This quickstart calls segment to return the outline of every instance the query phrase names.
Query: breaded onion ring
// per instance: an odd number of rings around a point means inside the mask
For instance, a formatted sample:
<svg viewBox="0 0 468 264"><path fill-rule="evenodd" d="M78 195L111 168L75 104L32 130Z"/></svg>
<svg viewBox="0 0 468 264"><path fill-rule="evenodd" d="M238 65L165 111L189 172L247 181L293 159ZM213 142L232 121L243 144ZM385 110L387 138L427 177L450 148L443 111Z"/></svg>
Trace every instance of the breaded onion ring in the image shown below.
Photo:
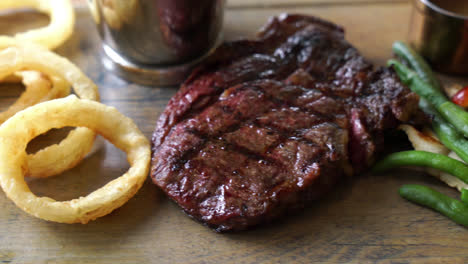
<svg viewBox="0 0 468 264"><path fill-rule="evenodd" d="M15 114L15 113L35 104L49 100L64 97L70 94L70 85L61 79L57 78L52 78L50 79L44 75L36 71L23 71L17 73L26 89L12 105L6 110L0 113L0 124L2 123Z"/></svg>
<svg viewBox="0 0 468 264"><path fill-rule="evenodd" d="M118 112L115 108L107 106L97 102L77 99L74 95L66 98L53 100L38 104L20 112L15 115L0 126L0 183L7 196L19 207L26 212L41 219L63 223L85 223L107 214L124 204L139 190L148 175L150 159L150 146L149 142L132 120ZM56 201L48 197L37 197L30 190L24 179L24 174L27 163L26 159L27 155L25 150L28 142L36 136L53 128L60 128L65 126L72 126L87 127L100 134L120 149L126 152L130 168L125 174L86 196L64 202Z"/></svg>
<svg viewBox="0 0 468 264"><path fill-rule="evenodd" d="M70 0L0 0L0 10L3 10L13 8L34 8L49 15L50 17L50 22L48 26L39 29L35 29L25 32L16 34L13 38L22 42L32 42L50 49L54 49L62 44L72 35L75 21L75 15L72 4ZM4 47L10 45L12 37L1 36L0 39L0 46Z"/></svg>
<svg viewBox="0 0 468 264"><path fill-rule="evenodd" d="M98 87L73 64L68 60L60 56L37 45L26 44L22 45L16 44L0 52L0 79L1 79L15 72L23 70L35 70L43 73L49 76L55 76L66 81L73 86L73 90L80 98L92 100L99 100ZM58 174L74 166L84 158L87 153L91 150L95 136L94 132L86 128L77 128L58 144L55 144L28 156L27 175L31 177L46 177Z"/></svg>

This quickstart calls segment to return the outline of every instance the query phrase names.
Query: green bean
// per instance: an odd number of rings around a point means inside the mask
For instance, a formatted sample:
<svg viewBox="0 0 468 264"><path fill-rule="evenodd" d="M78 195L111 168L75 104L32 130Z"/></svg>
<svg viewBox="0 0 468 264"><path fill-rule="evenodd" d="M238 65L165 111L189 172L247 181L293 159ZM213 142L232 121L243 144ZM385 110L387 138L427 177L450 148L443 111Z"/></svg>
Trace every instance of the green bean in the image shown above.
<svg viewBox="0 0 468 264"><path fill-rule="evenodd" d="M468 136L468 114L461 108L453 103L442 93L439 81L423 58L403 42L395 42L393 46L394 53L407 62L413 68L414 72L397 61L390 60L389 64L393 66L402 81L406 84L416 93L421 96L420 106L423 111L433 116L433 129L442 143L457 154L461 159L468 163L468 142L464 136ZM451 198L427 187L415 185L404 185L399 192L402 197L419 204L433 209L443 214L458 223L468 227L468 189L461 189L461 202ZM447 172L468 183L468 166L458 161L442 155L425 152L411 151L392 154L380 162L374 167L374 171L384 170L397 166L416 165L430 167Z"/></svg>
<svg viewBox="0 0 468 264"><path fill-rule="evenodd" d="M425 112L433 116L432 126L440 141L448 148L453 151L464 161L468 164L468 142L463 135L458 132L454 127L442 118L440 114L431 107L425 100L420 100L420 108Z"/></svg>
<svg viewBox="0 0 468 264"><path fill-rule="evenodd" d="M424 59L418 53L405 43L400 41L394 43L392 48L394 53L400 58L408 63L410 66L421 79L427 83L433 88L440 91L442 88L438 79L430 67ZM421 101L425 101L423 98Z"/></svg>
<svg viewBox="0 0 468 264"><path fill-rule="evenodd" d="M461 134L449 124L443 120L439 118L434 118L433 123L433 128L437 135L440 141L448 148L453 151L464 161L468 164L468 142L462 134Z"/></svg>
<svg viewBox="0 0 468 264"><path fill-rule="evenodd" d="M468 137L468 114L464 109L450 101L448 101L436 107L438 110L444 118L448 121L456 128L467 137Z"/></svg>
<svg viewBox="0 0 468 264"><path fill-rule="evenodd" d="M419 54L406 44L402 42L395 42L393 45L393 52L408 63L415 71L421 79L436 89L441 90L440 82L439 81L432 71L430 67L426 62Z"/></svg>
<svg viewBox="0 0 468 264"><path fill-rule="evenodd" d="M397 73L400 78L402 82L409 86L409 88L420 96L429 101L430 104L437 108L440 105L448 101L446 97L441 91L436 89L424 81L413 71L406 66L399 62L392 59L388 61L388 65L393 67Z"/></svg>
<svg viewBox="0 0 468 264"><path fill-rule="evenodd" d="M439 212L448 217L457 223L468 227L468 206L462 202L455 199L451 198L428 187L417 185L403 185L399 190L399 194L404 198L418 204L432 209Z"/></svg>
<svg viewBox="0 0 468 264"><path fill-rule="evenodd" d="M468 163L468 141L450 124L436 111L428 104L426 100L422 99L420 101L420 106L423 111L433 116L433 128L442 143L457 154L461 159ZM421 79L439 91L440 91L441 87L439 82L429 66L420 55L411 48L402 42L394 42L393 49L394 53L409 63L410 65ZM446 107L446 112L449 106L443 106Z"/></svg>
<svg viewBox="0 0 468 264"><path fill-rule="evenodd" d="M464 187L461 191L461 198L462 202L463 202L468 205L468 189L464 189Z"/></svg>
<svg viewBox="0 0 468 264"><path fill-rule="evenodd" d="M429 167L437 169L448 173L458 178L464 182L468 184L468 166L461 162L457 160L451 158L444 155L429 152L421 151L404 151L395 153L389 155L375 165L372 172L380 172L397 167L402 166L418 166Z"/></svg>
<svg viewBox="0 0 468 264"><path fill-rule="evenodd" d="M409 86L410 89L426 100L441 114L443 118L449 122L461 133L466 137L468 137L468 113L462 108L456 105L446 98L446 97L441 91L436 89L425 82L414 72L404 65L399 62L391 59L388 64L393 66L400 78L402 82Z"/></svg>

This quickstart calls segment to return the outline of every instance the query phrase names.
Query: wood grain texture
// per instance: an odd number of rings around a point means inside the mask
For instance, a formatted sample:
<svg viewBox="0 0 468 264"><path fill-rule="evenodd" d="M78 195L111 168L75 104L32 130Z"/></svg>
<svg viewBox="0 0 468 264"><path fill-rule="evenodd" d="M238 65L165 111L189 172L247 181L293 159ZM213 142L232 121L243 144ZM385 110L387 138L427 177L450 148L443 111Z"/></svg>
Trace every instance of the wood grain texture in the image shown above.
<svg viewBox="0 0 468 264"><path fill-rule="evenodd" d="M138 194L121 208L107 216L85 225L71 225L51 223L31 217L20 210L1 193L0 196L0 263L250 263L468 263L468 237L466 229L429 210L408 203L398 196L397 191L403 183L420 183L431 186L451 196L457 196L457 192L422 174L405 171L396 171L383 175L364 175L343 183L331 194L302 211L257 229L239 233L218 234L190 219L148 180ZM390 46L394 40L405 39L410 10L409 4L402 3L396 4L383 3L362 5L321 5L310 7L255 9L231 9L226 12L225 35L228 40L251 35L272 16L282 12L298 12L320 16L345 26L347 30L347 37L369 60L381 65L391 56ZM114 106L134 120L146 136L150 137L156 121L169 99L178 89L170 88L146 87L128 83L104 71L99 61L99 39L87 12L80 8L74 37L57 51L68 57L83 69L100 87L102 102ZM35 194L49 196L61 200L78 197L98 188L124 172L128 167L124 154L106 143L100 150L75 168L60 176L44 180L28 181ZM34 13L15 13L0 16L0 32L12 32L12 20L26 26L45 24L47 19ZM12 101L22 89L0 86L0 105L4 106Z"/></svg>

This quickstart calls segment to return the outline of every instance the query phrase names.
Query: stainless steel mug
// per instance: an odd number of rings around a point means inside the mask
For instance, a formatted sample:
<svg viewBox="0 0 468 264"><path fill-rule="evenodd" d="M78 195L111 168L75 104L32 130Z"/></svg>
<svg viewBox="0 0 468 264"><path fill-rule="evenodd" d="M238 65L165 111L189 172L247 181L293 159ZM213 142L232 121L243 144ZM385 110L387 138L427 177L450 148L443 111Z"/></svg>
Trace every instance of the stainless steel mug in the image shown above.
<svg viewBox="0 0 468 264"><path fill-rule="evenodd" d="M429 0L413 0L413 8L410 26L409 39L410 43L422 54L435 69L441 72L459 74L468 74L468 17L442 9Z"/></svg>
<svg viewBox="0 0 468 264"><path fill-rule="evenodd" d="M106 68L118 73L131 80L141 83L169 85L178 83L182 81L191 65L216 45L222 29L225 0L87 0L103 43L103 50L108 60Z"/></svg>

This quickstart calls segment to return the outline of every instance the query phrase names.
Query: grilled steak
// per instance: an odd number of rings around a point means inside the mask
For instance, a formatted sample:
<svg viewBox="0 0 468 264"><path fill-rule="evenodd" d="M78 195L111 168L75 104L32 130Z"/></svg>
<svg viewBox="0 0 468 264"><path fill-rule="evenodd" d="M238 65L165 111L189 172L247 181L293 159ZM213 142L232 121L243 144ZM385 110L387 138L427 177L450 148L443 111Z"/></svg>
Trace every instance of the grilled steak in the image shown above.
<svg viewBox="0 0 468 264"><path fill-rule="evenodd" d="M307 202L318 198L333 187L335 183L347 175L357 174L368 168L383 147L383 133L417 114L418 97L401 84L391 69L383 68L376 70L344 38L344 30L333 24L310 16L284 15L270 20L255 40L244 40L222 44L188 79L170 102L158 121L153 138L153 156L151 174L153 181L181 206L187 214L219 231L238 230L275 218L286 210L303 207Z"/></svg>

